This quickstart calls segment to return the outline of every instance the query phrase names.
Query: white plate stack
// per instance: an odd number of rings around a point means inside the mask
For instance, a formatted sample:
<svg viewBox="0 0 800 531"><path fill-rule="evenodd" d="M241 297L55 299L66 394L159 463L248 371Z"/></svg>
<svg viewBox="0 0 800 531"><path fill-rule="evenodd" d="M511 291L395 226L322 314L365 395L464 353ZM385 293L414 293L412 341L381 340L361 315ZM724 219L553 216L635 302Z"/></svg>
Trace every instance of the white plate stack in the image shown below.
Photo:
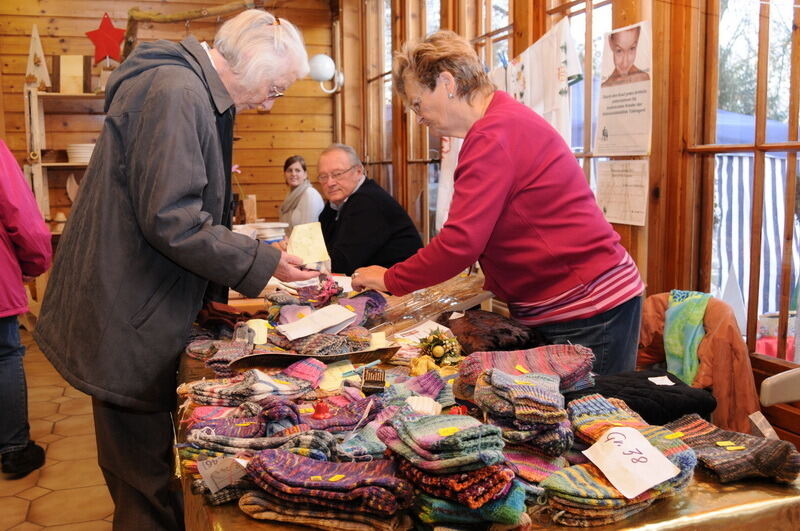
<svg viewBox="0 0 800 531"><path fill-rule="evenodd" d="M92 144L71 144L67 145L67 150L68 158L70 163L88 163L91 157L95 144L91 143Z"/></svg>
<svg viewBox="0 0 800 531"><path fill-rule="evenodd" d="M281 241L285 236L285 229L289 227L288 223L282 222L260 222L247 225L256 230L258 239L269 242Z"/></svg>

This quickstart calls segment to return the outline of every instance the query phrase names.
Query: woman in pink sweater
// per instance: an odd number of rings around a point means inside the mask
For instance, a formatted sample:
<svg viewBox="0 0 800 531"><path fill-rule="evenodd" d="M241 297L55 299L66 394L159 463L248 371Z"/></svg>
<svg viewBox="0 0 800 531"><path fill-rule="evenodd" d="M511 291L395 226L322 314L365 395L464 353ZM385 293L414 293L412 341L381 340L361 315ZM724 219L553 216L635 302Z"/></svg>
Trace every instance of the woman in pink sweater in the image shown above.
<svg viewBox="0 0 800 531"><path fill-rule="evenodd" d="M441 30L416 43L409 43L394 57L393 84L407 105L418 115L418 122L431 128L434 134L464 138L455 175L455 187L448 221L430 244L405 261L387 269L375 266L358 269L353 275L355 288L374 288L400 295L450 279L478 260L486 276L485 287L507 303L514 319L531 326L555 343L573 342L593 348L596 358L594 371L603 375L634 369L638 340L643 284L635 264L619 241L619 236L605 219L572 152L560 136L543 118L492 85L470 43L454 33Z"/></svg>

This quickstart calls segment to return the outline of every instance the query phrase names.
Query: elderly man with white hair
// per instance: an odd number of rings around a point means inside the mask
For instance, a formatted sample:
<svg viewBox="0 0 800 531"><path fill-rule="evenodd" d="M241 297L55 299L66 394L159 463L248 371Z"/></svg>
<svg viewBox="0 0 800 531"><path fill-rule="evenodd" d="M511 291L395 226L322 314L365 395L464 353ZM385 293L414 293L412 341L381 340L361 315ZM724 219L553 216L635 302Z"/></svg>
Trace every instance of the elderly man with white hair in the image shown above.
<svg viewBox="0 0 800 531"><path fill-rule="evenodd" d="M229 230L231 215L231 159L235 111L258 107L269 109L291 84L308 73L308 58L300 32L290 23L262 10L246 10L222 25L211 48L190 36L179 43L164 41L141 44L109 78L105 107L107 115L81 187L81 192L62 236L35 335L44 353L69 383L92 396L99 463L115 504L114 529L136 530L183 529L183 506L180 491L171 487L173 430L170 413L175 409L176 367L194 320L205 299L217 300L231 287L249 296L257 296L272 275L287 281L307 279L317 274L299 269L299 259Z"/></svg>

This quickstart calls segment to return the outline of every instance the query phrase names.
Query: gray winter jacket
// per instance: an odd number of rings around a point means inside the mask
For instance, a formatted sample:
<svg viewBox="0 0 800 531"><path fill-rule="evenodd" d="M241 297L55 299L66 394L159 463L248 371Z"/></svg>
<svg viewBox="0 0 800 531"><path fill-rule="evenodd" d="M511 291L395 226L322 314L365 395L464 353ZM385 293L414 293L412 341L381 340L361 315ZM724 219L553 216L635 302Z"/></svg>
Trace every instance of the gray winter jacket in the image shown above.
<svg viewBox="0 0 800 531"><path fill-rule="evenodd" d="M110 403L141 410L166 411L174 407L177 361L192 322L200 308L208 280L257 297L276 267L281 254L271 247L232 232L222 224L228 175L216 119L234 111L229 95L200 44L192 36L179 44L165 41L143 44L112 74L107 89L105 122L59 245L34 338L64 379L80 390Z"/></svg>

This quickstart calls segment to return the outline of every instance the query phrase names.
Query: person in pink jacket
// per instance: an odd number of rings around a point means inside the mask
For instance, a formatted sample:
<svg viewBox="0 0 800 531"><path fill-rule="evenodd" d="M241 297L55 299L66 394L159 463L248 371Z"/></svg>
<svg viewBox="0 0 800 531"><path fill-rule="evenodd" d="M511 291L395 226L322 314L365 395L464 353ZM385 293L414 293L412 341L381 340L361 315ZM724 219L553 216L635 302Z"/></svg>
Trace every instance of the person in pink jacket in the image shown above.
<svg viewBox="0 0 800 531"><path fill-rule="evenodd" d="M0 453L3 473L11 480L21 478L43 465L45 457L43 449L30 439L27 403L27 389L23 364L25 350L20 341L17 316L28 311L27 297L22 281L42 274L50 267L52 255L51 234L42 217L35 200L18 164L4 142L0 139L0 252L3 256L0 260L0 403L4 409L0 419Z"/></svg>

